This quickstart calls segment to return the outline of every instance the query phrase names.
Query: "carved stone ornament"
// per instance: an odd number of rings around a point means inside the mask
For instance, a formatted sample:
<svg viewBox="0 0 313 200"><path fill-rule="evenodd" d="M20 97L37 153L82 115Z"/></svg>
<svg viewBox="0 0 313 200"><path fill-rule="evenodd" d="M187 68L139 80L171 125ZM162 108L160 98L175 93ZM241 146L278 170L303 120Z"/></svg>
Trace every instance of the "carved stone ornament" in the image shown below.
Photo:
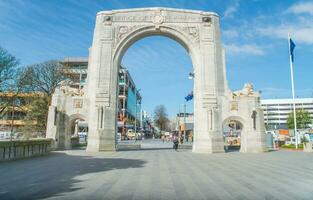
<svg viewBox="0 0 313 200"><path fill-rule="evenodd" d="M189 27L189 34L193 36L195 39L199 39L199 33L197 27Z"/></svg>
<svg viewBox="0 0 313 200"><path fill-rule="evenodd" d="M233 111L238 111L238 102L236 101L231 101L230 104L230 110Z"/></svg>
<svg viewBox="0 0 313 200"><path fill-rule="evenodd" d="M243 89L238 91L236 91L233 93L233 97L236 96L242 97L243 96L254 96L257 94L254 92L253 85L252 83L245 83Z"/></svg>
<svg viewBox="0 0 313 200"><path fill-rule="evenodd" d="M163 16L159 14L159 15L154 16L153 21L154 24L159 25L163 23L164 21L164 17Z"/></svg>
<svg viewBox="0 0 313 200"><path fill-rule="evenodd" d="M112 23L112 16L104 16L103 19L103 23L106 25L111 25Z"/></svg>
<svg viewBox="0 0 313 200"><path fill-rule="evenodd" d="M161 10L156 10L153 18L152 21L154 24L156 29L159 29L159 25L161 25L164 21L164 17L161 12Z"/></svg>
<svg viewBox="0 0 313 200"><path fill-rule="evenodd" d="M124 26L124 25L122 26L118 26L117 28L115 40L113 44L113 48L117 47L116 46L122 38L126 37L126 35L130 33L132 31L138 28L139 27L143 27L139 25L128 26Z"/></svg>
<svg viewBox="0 0 313 200"><path fill-rule="evenodd" d="M128 32L128 27L126 26L120 26L119 29L119 34L124 34Z"/></svg>

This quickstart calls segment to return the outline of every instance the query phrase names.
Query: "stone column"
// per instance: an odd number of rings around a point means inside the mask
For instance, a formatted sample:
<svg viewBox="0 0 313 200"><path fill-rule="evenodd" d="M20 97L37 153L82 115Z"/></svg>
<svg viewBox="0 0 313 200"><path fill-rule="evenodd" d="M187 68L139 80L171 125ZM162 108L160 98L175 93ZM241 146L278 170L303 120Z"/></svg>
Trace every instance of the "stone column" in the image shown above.
<svg viewBox="0 0 313 200"><path fill-rule="evenodd" d="M241 97L240 100L241 114L243 118L244 116L245 122L244 127L241 136L241 145L240 152L247 153L255 153L267 151L266 147L265 128L263 116L263 111L260 106L259 98L254 96L247 96L245 97ZM255 115L252 114L255 112Z"/></svg>
<svg viewBox="0 0 313 200"><path fill-rule="evenodd" d="M116 116L117 104L117 71L118 66L113 66L112 49L112 45L114 37L112 25L112 17L109 12L105 14L97 14L93 43L90 53L88 71L88 93L87 95L89 99L89 127L87 151L115 151Z"/></svg>
<svg viewBox="0 0 313 200"><path fill-rule="evenodd" d="M206 153L213 153L224 152L224 148L223 139L220 122L221 118L221 110L218 108L219 104L218 100L219 90L218 84L224 85L223 74L219 75L219 73L223 73L223 66L218 63L222 63L221 48L217 48L216 43L220 42L217 28L218 17L212 17L210 23L204 23L200 33L200 56L198 62L196 63L194 88L195 98L195 113L194 124L195 138L193 148L193 152Z"/></svg>

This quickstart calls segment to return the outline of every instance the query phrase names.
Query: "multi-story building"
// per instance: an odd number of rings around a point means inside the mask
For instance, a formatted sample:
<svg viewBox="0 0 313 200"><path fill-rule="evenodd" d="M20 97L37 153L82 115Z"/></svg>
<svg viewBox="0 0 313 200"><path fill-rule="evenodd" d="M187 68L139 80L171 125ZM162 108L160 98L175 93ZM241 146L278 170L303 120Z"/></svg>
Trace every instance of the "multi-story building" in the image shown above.
<svg viewBox="0 0 313 200"><path fill-rule="evenodd" d="M121 66L119 72L119 96L118 94L119 101L118 105L119 111L118 116L118 132L122 134L122 138L125 138L128 129L136 129L136 131L141 130L140 124L141 126L142 122L141 123L142 118L141 103L142 98L138 89L137 89L135 84L128 70L125 68Z"/></svg>
<svg viewBox="0 0 313 200"><path fill-rule="evenodd" d="M265 100L261 100L261 104L264 111L264 121L266 125L269 129L286 129L287 127L287 120L288 116L293 110L293 100L291 99L263 99ZM312 119L313 119L313 98L298 98L296 99L295 100L295 106L296 110L302 109L309 112Z"/></svg>
<svg viewBox="0 0 313 200"><path fill-rule="evenodd" d="M127 69L121 66L119 73L119 94L118 96L119 100L118 109L119 107L118 118L118 132L125 136L128 129L135 129L135 120L136 122L136 129L139 130L141 129L141 97L139 92L130 74ZM66 58L60 63L63 65L62 70L65 76L71 79L70 86L76 88L83 88L86 82L87 77L88 65L88 58Z"/></svg>
<svg viewBox="0 0 313 200"><path fill-rule="evenodd" d="M25 121L23 120L29 110L29 106L33 100L39 96L41 96L44 94L35 92L27 93L26 93L4 92L1 92L0 95L0 132L6 132L17 131L18 128L24 125L25 125ZM32 123L36 123L35 121Z"/></svg>
<svg viewBox="0 0 313 200"><path fill-rule="evenodd" d="M126 68L121 67L119 74L119 106L118 125L120 133L126 133L127 129L134 129L134 123L137 122L137 130L140 130L141 120L141 96ZM27 111L27 107L35 96L41 94L37 93L21 93L17 94L2 92L0 92L0 100L2 104L0 106L0 132L11 131L12 128L15 132L16 128L25 124L23 120ZM70 80L67 84L71 87L79 89L82 89L86 83L88 68L88 58L66 58L60 62L62 66L61 70L65 77ZM81 129L86 129L86 124L78 121L77 126L81 126ZM2 103L9 104L4 110ZM14 98L14 113L12 104ZM75 129L80 130L80 127L75 127Z"/></svg>
<svg viewBox="0 0 313 200"><path fill-rule="evenodd" d="M88 65L88 59L86 58L66 58L62 61L59 62L62 64L62 72L70 81L71 79L70 86L71 87L81 89L85 85L87 77Z"/></svg>

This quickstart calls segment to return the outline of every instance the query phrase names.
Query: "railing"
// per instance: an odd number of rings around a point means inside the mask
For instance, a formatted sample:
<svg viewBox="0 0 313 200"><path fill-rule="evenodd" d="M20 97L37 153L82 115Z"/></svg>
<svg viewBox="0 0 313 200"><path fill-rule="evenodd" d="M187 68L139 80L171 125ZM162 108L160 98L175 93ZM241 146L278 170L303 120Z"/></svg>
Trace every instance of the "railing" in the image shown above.
<svg viewBox="0 0 313 200"><path fill-rule="evenodd" d="M0 141L0 161L1 161L24 158L47 154L50 152L51 148L52 139L31 139L29 140L19 140L7 141L9 140L4 141Z"/></svg>

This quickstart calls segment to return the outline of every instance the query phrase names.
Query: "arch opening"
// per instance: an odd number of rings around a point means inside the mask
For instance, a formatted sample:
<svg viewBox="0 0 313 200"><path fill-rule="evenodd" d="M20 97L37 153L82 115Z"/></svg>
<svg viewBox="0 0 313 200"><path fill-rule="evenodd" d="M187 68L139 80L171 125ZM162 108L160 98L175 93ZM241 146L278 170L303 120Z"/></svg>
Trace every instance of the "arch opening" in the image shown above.
<svg viewBox="0 0 313 200"><path fill-rule="evenodd" d="M71 116L69 121L68 128L69 133L71 140L71 146L74 147L80 147L78 146L86 147L88 143L88 123L84 117L82 116L78 116L74 115L76 116Z"/></svg>
<svg viewBox="0 0 313 200"><path fill-rule="evenodd" d="M193 72L193 64L192 55L187 44L177 37L168 33L148 32L137 34L131 39L126 39L127 41L117 57L115 57L115 63L118 67L118 88L117 103L118 110L117 119L117 139L118 143L124 140L160 139L168 143L167 147L172 148L171 141L175 135L182 138L182 144L187 142L191 147L193 139L193 116L194 107L193 100L187 102L186 111L183 109L184 97L192 91L194 86L193 81L188 79L188 75ZM161 104L165 104L170 114L170 122L165 130L161 130L153 125L153 111L150 106L147 113L140 111L141 115L150 115L150 119L147 119L147 116L137 116L141 119L135 122L137 127L134 126L135 117L128 113L126 108L130 102L120 97L121 94L125 98L125 85L119 83L121 82L126 83L120 80L127 78L125 74L130 73L134 77L134 81L137 87L128 87L126 94L129 97L135 96L136 90L141 90L137 93L140 95L139 100L141 105L141 98L146 102L152 99L156 100L159 98L153 96L152 92L147 92L147 88L151 86L151 90L158 90L159 96L164 96L164 99L157 103L154 102L154 106ZM138 52L132 53L137 46L144 49L149 46L145 55L152 53L151 57L144 57L148 62L141 64L137 62L130 62L130 66L126 59L129 57L134 61L134 54L138 54ZM159 75L162 81L167 81L167 85L172 88L172 92L167 91L160 93L159 88L165 85L157 81L155 77ZM168 52L169 56L164 56L166 50L162 51L164 44L168 44L171 50L176 52ZM173 74L177 77L176 86L173 80L164 80L168 78L167 74ZM183 56L177 64L173 64L175 61L174 55L182 55L183 51ZM166 103L166 98L169 102L181 99L177 106ZM144 84L138 77L145 77L149 84ZM155 59L161 57L162 62L153 65ZM173 90L177 85L186 85L186 88L182 90L181 87ZM155 68L157 64L162 65L159 69ZM140 70L145 72L145 73L137 72ZM150 76L144 76L146 72ZM182 61L188 60L187 64ZM139 68L137 65L142 65ZM175 109L175 114L172 113ZM168 97L172 95L175 97ZM141 93L144 95L141 97Z"/></svg>
<svg viewBox="0 0 313 200"><path fill-rule="evenodd" d="M239 151L241 147L241 142L244 129L244 121L237 117L231 117L223 121L222 128L223 128L224 146L226 152Z"/></svg>

